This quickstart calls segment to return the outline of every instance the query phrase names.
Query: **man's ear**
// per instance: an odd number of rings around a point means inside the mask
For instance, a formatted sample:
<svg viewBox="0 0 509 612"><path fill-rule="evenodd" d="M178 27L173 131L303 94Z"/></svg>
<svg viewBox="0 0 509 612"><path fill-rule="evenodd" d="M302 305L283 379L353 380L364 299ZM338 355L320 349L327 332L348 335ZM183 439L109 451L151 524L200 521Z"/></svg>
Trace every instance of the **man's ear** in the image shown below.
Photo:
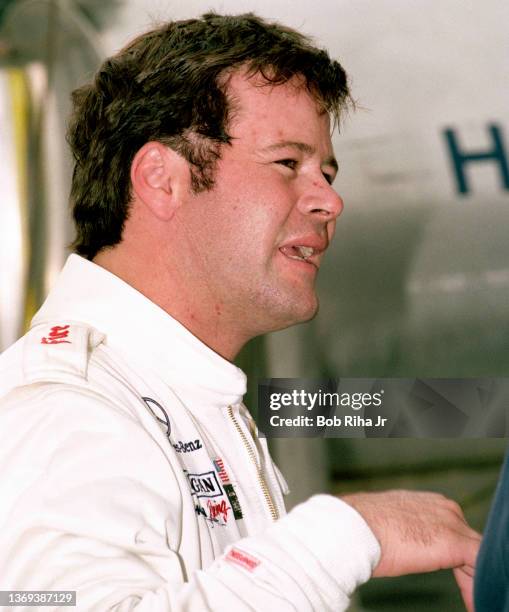
<svg viewBox="0 0 509 612"><path fill-rule="evenodd" d="M170 148L157 141L150 141L138 150L131 165L130 177L133 190L139 200L160 220L167 221L171 219L190 187L190 173L188 163L183 157Z"/></svg>

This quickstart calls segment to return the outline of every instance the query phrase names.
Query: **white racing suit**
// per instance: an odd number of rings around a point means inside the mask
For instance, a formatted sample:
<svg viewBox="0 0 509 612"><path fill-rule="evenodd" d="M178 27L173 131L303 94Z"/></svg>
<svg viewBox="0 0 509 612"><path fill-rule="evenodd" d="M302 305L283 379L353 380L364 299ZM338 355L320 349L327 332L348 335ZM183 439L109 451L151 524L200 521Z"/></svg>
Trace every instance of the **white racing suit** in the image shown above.
<svg viewBox="0 0 509 612"><path fill-rule="evenodd" d="M314 496L285 515L283 499L284 482L271 460L264 439L258 439L252 419L241 402L247 380L240 370L213 352L170 316L126 283L93 263L72 254L52 292L32 322L31 330L0 357L0 590L76 590L78 611L276 611L344 610L355 587L368 579L380 555L378 543L362 518L350 506L329 495Z"/></svg>

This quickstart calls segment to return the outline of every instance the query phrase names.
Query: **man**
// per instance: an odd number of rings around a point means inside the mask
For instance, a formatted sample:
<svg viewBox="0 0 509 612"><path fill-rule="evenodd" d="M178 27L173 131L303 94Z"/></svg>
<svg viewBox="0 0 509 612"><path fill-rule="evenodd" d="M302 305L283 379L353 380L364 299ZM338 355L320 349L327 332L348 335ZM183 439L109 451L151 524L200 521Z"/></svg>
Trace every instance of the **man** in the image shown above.
<svg viewBox="0 0 509 612"><path fill-rule="evenodd" d="M452 567L470 609L472 576L479 537L465 522L459 506L436 494L397 492L352 495L342 500L320 494L285 515L282 491L285 485L242 402L246 377L230 362L251 337L310 319L316 312L315 277L344 203L332 188L337 168L331 145L329 115L337 120L349 97L344 69L298 33L250 15L225 17L209 14L198 20L170 23L144 35L104 63L92 83L74 93L75 110L68 137L76 160L71 192L77 229L76 252L68 261L57 284L32 323L31 331L4 355L2 365L1 451L2 491L0 558L2 589L76 589L79 610L344 610L355 587L372 575L387 576Z"/></svg>

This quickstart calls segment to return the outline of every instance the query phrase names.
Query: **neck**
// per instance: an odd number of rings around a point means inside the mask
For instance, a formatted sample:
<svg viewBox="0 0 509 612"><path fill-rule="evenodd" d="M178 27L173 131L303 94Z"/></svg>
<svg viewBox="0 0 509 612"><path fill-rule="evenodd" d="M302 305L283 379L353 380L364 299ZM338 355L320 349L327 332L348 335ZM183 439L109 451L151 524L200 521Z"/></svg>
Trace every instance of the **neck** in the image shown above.
<svg viewBox="0 0 509 612"><path fill-rule="evenodd" d="M195 336L210 348L227 360L232 361L252 336L239 330L239 321L229 314L224 304L212 299L209 284L206 279L202 282L194 277L184 275L178 266L173 266L156 253L132 253L124 242L112 248L101 251L92 259L95 263L123 280L161 308L185 327Z"/></svg>

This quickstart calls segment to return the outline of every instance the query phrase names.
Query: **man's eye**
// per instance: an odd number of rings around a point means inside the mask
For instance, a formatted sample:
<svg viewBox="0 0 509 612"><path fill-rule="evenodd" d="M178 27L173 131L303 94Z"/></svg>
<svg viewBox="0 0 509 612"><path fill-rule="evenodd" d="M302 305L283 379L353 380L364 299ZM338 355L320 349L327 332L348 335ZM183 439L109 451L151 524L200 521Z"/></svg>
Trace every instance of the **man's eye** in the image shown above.
<svg viewBox="0 0 509 612"><path fill-rule="evenodd" d="M325 179L328 183L330 185L332 185L335 177L329 174L325 173L323 173L323 175Z"/></svg>
<svg viewBox="0 0 509 612"><path fill-rule="evenodd" d="M296 168L298 164L297 160L293 159L283 159L281 160L277 160L276 163L283 165L293 170L296 169Z"/></svg>

